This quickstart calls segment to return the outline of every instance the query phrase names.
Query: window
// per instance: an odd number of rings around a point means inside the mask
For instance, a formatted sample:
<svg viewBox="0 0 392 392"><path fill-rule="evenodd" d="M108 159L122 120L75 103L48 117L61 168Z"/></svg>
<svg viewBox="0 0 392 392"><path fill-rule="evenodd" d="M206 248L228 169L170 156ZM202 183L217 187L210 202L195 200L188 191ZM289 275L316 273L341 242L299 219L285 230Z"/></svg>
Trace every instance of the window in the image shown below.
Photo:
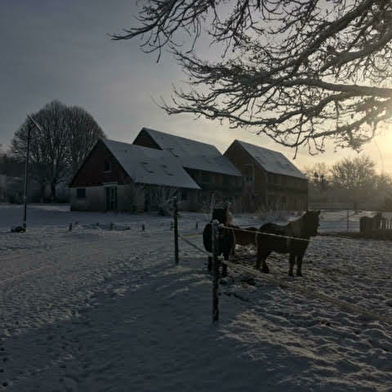
<svg viewBox="0 0 392 392"><path fill-rule="evenodd" d="M243 166L243 175L246 183L247 182L252 182L253 180L253 168L251 164L248 164Z"/></svg>
<svg viewBox="0 0 392 392"><path fill-rule="evenodd" d="M205 183L209 183L210 181L210 177L208 173L203 172L202 175L202 182Z"/></svg>
<svg viewBox="0 0 392 392"><path fill-rule="evenodd" d="M77 191L77 199L85 199L86 197L86 189L84 188L78 188Z"/></svg>
<svg viewBox="0 0 392 392"><path fill-rule="evenodd" d="M105 160L104 165L104 172L111 172L111 162L109 160Z"/></svg>
<svg viewBox="0 0 392 392"><path fill-rule="evenodd" d="M183 189L181 192L181 201L185 201L188 200L188 194L187 190Z"/></svg>

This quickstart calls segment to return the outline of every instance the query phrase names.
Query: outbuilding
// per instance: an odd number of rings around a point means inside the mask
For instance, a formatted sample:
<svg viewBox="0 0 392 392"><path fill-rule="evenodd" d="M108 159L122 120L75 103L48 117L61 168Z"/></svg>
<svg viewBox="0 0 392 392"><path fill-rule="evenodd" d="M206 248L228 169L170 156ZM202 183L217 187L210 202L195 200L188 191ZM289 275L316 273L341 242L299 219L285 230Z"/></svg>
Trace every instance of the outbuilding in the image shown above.
<svg viewBox="0 0 392 392"><path fill-rule="evenodd" d="M249 211L254 211L258 209L281 209L298 211L307 209L308 205L308 181L305 175L281 153L255 145L238 140L235 140L229 147L224 154L242 174L244 182L243 199L243 205Z"/></svg>
<svg viewBox="0 0 392 392"><path fill-rule="evenodd" d="M103 139L98 141L75 175L70 184L70 204L72 210L91 211L124 211L139 212L156 210L165 206L177 194L181 200L180 209L192 209L197 202L197 193L200 188L183 168L179 162L166 151L159 150L111 140ZM187 194L186 198L180 195Z"/></svg>
<svg viewBox="0 0 392 392"><path fill-rule="evenodd" d="M224 200L233 202L233 209L241 210L241 205L235 206L236 202L241 199L243 182L241 173L230 160L226 157L213 145L182 137L146 128L142 129L135 139L133 144L163 151L171 155L185 170L194 181L201 189L198 196L199 204L200 208L204 205L208 206L211 201L215 202Z"/></svg>

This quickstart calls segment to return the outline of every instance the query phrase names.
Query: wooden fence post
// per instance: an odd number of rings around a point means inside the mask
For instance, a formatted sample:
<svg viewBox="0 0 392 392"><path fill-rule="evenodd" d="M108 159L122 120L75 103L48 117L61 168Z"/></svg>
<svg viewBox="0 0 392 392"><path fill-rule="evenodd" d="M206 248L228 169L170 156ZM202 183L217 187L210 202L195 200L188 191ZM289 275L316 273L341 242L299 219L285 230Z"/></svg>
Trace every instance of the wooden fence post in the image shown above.
<svg viewBox="0 0 392 392"><path fill-rule="evenodd" d="M174 242L175 260L175 264L178 265L179 263L179 257L178 238L178 212L177 197L173 197L173 209L174 229Z"/></svg>
<svg viewBox="0 0 392 392"><path fill-rule="evenodd" d="M347 232L349 232L349 209L347 209Z"/></svg>
<svg viewBox="0 0 392 392"><path fill-rule="evenodd" d="M213 284L213 292L212 290L213 297L212 306L213 304L212 321L215 322L219 321L219 272L218 249L218 241L219 237L218 236L219 224L218 220L213 220L212 225L212 262Z"/></svg>

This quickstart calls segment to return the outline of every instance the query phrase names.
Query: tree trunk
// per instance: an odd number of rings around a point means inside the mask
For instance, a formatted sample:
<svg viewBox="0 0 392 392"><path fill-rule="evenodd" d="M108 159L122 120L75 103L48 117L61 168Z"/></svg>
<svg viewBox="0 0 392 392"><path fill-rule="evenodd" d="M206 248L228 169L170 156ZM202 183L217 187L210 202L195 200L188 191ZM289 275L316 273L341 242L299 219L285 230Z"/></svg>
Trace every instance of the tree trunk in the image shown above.
<svg viewBox="0 0 392 392"><path fill-rule="evenodd" d="M41 183L40 186L40 201L41 203L44 202L45 198L45 191L46 185L45 183Z"/></svg>
<svg viewBox="0 0 392 392"><path fill-rule="evenodd" d="M54 203L56 200L56 186L53 182L51 185L51 198Z"/></svg>

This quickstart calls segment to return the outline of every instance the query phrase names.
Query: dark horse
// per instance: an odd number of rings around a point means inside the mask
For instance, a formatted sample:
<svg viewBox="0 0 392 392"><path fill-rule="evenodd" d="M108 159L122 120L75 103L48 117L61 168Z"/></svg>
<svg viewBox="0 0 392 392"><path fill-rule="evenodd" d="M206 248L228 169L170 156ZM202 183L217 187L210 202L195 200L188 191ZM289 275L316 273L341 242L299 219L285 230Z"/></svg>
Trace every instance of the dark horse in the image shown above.
<svg viewBox="0 0 392 392"><path fill-rule="evenodd" d="M296 276L302 276L302 260L308 246L310 237L317 235L317 229L319 225L319 217L320 211L308 211L298 219L283 226L272 223L268 223L261 226L257 238L257 255L256 268L259 269L262 264L262 271L268 274L269 270L266 260L273 250L278 253L289 253L289 276L294 276L293 271L295 263L297 261L297 267Z"/></svg>
<svg viewBox="0 0 392 392"><path fill-rule="evenodd" d="M216 219L221 224L228 226L230 222L230 215L228 206L221 208L214 208L211 221L205 226L203 233L203 243L205 248L208 252L212 252L212 221ZM223 254L224 260L228 260L230 255L233 254L235 243L233 231L229 229L225 228L220 228L218 238L218 256ZM227 276L227 265L223 263L222 270L222 276ZM208 270L211 271L212 267L212 258L208 256Z"/></svg>

